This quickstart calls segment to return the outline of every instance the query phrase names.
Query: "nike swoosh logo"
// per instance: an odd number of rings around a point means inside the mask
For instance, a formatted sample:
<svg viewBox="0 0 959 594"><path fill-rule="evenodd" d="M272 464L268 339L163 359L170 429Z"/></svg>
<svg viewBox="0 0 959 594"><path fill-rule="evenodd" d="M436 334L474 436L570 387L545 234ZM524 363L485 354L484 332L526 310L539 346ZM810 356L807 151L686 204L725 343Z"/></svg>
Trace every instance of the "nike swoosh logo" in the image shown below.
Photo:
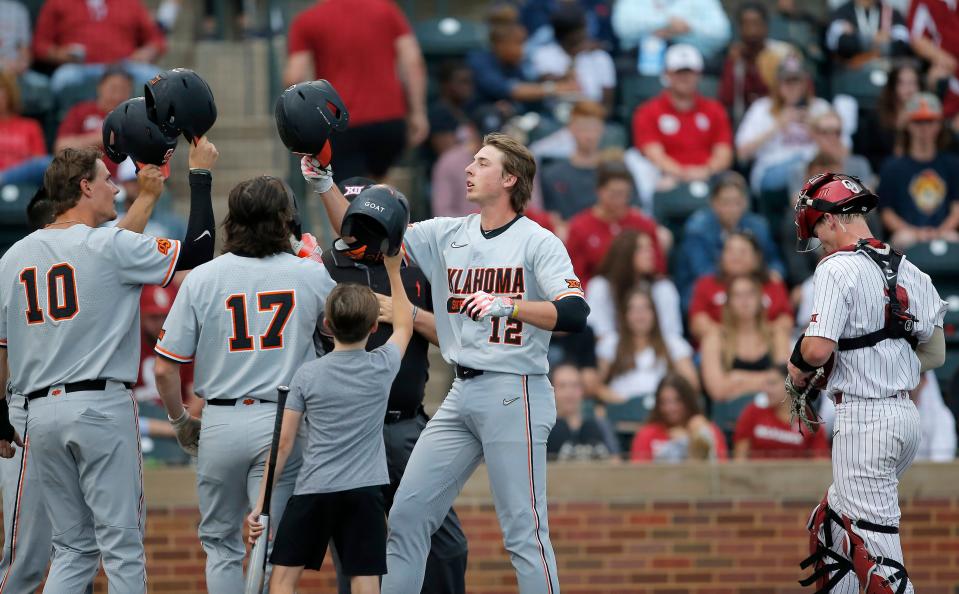
<svg viewBox="0 0 959 594"><path fill-rule="evenodd" d="M850 210L855 207L853 204L842 209L842 212L846 212Z"/></svg>
<svg viewBox="0 0 959 594"><path fill-rule="evenodd" d="M460 244L455 243L457 242L451 242L451 247L454 248L460 248L465 247L469 245L468 243Z"/></svg>
<svg viewBox="0 0 959 594"><path fill-rule="evenodd" d="M212 237L210 232L209 230L205 230L204 232L194 239L194 242L198 241L206 236L211 237Z"/></svg>
<svg viewBox="0 0 959 594"><path fill-rule="evenodd" d="M507 405L511 404L519 399L519 397L515 397L511 399L503 399L503 405L505 406L509 406Z"/></svg>

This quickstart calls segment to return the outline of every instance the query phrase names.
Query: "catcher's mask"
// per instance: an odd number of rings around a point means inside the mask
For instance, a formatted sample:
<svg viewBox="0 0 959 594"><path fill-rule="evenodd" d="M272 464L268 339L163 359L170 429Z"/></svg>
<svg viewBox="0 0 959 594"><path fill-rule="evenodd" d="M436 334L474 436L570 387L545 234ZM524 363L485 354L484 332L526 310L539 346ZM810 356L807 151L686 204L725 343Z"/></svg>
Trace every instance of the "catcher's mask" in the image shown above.
<svg viewBox="0 0 959 594"><path fill-rule="evenodd" d="M797 230L797 251L802 252L810 251L817 248L819 244L815 234L815 227L825 214L866 214L878 205L878 196L865 186L858 177L834 173L823 173L808 179L801 191L795 209L795 223Z"/></svg>

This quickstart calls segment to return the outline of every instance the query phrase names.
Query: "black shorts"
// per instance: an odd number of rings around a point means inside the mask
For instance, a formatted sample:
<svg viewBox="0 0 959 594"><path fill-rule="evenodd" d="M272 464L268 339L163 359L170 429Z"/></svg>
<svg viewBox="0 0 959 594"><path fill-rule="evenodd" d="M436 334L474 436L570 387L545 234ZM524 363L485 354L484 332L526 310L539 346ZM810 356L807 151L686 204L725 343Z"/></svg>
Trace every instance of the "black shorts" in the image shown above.
<svg viewBox="0 0 959 594"><path fill-rule="evenodd" d="M333 152L332 167L338 180L344 180L356 176L379 178L384 177L390 167L400 158L406 147L406 122L402 119L398 119L353 126L332 136L331 140Z"/></svg>
<svg viewBox="0 0 959 594"><path fill-rule="evenodd" d="M363 576L382 575L386 573L386 547L387 529L383 487L373 486L338 492L298 495L291 496L277 529L270 561L274 565L293 567L304 566L308 569L317 570L321 568L330 539L334 542L342 563L344 573L349 576Z"/></svg>

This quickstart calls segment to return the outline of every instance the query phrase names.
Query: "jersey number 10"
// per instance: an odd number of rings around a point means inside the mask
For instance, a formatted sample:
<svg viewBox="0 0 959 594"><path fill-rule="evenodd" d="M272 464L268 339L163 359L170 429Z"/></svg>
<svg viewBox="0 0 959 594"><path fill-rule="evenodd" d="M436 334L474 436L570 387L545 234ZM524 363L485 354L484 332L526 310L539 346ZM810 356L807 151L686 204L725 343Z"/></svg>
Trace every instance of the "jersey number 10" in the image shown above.
<svg viewBox="0 0 959 594"><path fill-rule="evenodd" d="M265 333L259 337L259 350L283 349L283 331L295 306L294 292L290 291L274 291L256 293L256 299L259 312L273 311L273 317ZM254 350L254 341L249 332L246 303L247 299L246 294L235 294L229 296L226 301L226 308L231 313L233 329L233 334L229 341L229 350L233 352Z"/></svg>
<svg viewBox="0 0 959 594"><path fill-rule="evenodd" d="M47 271L46 278L47 305L49 317L55 321L71 320L78 312L79 308L74 267L67 263L60 263L53 266ZM27 324L41 324L45 321L43 309L39 306L38 285L38 272L36 267L22 269L19 279L25 290L27 307L25 312Z"/></svg>

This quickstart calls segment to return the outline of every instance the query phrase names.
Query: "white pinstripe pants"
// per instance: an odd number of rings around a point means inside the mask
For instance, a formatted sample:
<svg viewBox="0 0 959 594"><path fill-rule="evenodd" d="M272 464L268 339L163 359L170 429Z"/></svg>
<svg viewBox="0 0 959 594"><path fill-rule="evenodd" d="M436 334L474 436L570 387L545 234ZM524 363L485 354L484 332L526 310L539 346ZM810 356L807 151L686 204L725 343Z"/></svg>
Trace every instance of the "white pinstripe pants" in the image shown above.
<svg viewBox="0 0 959 594"><path fill-rule="evenodd" d="M877 399L861 398L845 395L841 404L836 406L832 456L833 482L828 491L828 499L830 507L853 520L862 520L886 526L899 526L901 512L898 499L898 479L911 464L916 454L920 439L919 415L914 403L905 394L898 397ZM903 558L899 534L888 534L856 529L870 553L903 562ZM831 590L836 594L858 594L860 590L858 578L851 572ZM842 553L843 527L833 524L834 551ZM880 565L879 572L884 577L894 573L894 569ZM906 590L907 594L913 593L911 581Z"/></svg>

